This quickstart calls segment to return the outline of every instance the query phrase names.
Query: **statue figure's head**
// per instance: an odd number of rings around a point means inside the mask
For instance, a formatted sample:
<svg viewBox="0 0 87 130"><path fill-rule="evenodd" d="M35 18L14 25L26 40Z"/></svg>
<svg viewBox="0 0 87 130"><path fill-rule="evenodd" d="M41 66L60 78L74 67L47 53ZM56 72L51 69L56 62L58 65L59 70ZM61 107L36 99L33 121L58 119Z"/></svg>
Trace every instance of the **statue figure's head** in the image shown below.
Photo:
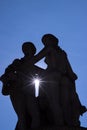
<svg viewBox="0 0 87 130"><path fill-rule="evenodd" d="M25 56L34 56L34 55L36 52L36 48L32 42L24 42L22 46L22 50Z"/></svg>
<svg viewBox="0 0 87 130"><path fill-rule="evenodd" d="M44 36L43 34L42 41L45 46L57 46L59 41L58 38L57 38L52 34L45 34Z"/></svg>

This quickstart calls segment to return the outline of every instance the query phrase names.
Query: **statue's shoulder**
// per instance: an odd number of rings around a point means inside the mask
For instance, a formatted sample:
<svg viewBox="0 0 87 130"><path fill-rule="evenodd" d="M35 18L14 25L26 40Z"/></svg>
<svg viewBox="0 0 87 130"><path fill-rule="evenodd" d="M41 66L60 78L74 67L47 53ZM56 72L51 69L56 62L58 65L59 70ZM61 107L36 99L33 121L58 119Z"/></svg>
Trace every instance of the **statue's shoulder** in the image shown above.
<svg viewBox="0 0 87 130"><path fill-rule="evenodd" d="M66 50L64 50L60 47L58 47L58 48L60 52L61 53L65 56L67 57L67 53L64 51Z"/></svg>
<svg viewBox="0 0 87 130"><path fill-rule="evenodd" d="M12 65L16 64L20 64L21 63L21 59L17 59L19 58L15 59L12 63Z"/></svg>
<svg viewBox="0 0 87 130"><path fill-rule="evenodd" d="M21 60L20 59L17 59L13 60L13 61L10 65L9 64L5 70L5 73L7 73L12 70L16 67L20 65L21 64Z"/></svg>

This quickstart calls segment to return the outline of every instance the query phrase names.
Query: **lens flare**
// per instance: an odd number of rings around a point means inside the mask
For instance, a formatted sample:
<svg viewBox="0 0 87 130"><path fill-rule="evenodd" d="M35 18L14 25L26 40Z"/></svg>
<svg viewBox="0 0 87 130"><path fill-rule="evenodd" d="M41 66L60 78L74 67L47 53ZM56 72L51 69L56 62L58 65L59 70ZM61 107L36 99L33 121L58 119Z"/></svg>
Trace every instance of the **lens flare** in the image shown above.
<svg viewBox="0 0 87 130"><path fill-rule="evenodd" d="M39 92L40 80L37 78L34 79L35 89L35 97L38 97L39 96Z"/></svg>

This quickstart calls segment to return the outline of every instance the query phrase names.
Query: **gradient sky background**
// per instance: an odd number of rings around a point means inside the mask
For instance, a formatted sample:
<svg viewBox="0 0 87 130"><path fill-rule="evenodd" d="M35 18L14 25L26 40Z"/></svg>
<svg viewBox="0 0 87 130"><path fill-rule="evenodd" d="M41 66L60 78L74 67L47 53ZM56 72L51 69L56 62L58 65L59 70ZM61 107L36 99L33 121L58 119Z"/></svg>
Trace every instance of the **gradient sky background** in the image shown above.
<svg viewBox="0 0 87 130"><path fill-rule="evenodd" d="M87 78L86 80L87 74L87 22L87 0L0 0L0 75L4 73L5 68L16 58L20 58L23 57L22 51L21 50L21 46L23 42L27 41L31 41L35 43L37 49L37 53L41 48L42 50L43 46L41 42L41 37L46 33L51 33L58 37L60 41L59 44L67 53L71 64L74 71L75 71L79 78L76 82L76 88L82 104L87 106ZM0 130L14 130L17 119L16 115L14 111L8 96L4 96L0 93ZM81 118L81 125L85 127L87 127L87 113L85 113ZM37 64L42 67L46 67L43 61ZM1 92L2 86L1 88L2 84L0 82L0 90Z"/></svg>

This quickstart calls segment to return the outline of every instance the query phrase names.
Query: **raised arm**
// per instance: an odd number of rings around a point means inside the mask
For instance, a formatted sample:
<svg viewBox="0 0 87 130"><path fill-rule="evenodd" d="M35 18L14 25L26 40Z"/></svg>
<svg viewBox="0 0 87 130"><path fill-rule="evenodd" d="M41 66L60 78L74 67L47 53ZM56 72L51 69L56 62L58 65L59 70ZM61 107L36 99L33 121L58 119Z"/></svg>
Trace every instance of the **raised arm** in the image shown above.
<svg viewBox="0 0 87 130"><path fill-rule="evenodd" d="M36 55L31 59L31 63L34 64L39 61L47 55L47 54L53 50L53 48L49 46L50 47L45 47Z"/></svg>

